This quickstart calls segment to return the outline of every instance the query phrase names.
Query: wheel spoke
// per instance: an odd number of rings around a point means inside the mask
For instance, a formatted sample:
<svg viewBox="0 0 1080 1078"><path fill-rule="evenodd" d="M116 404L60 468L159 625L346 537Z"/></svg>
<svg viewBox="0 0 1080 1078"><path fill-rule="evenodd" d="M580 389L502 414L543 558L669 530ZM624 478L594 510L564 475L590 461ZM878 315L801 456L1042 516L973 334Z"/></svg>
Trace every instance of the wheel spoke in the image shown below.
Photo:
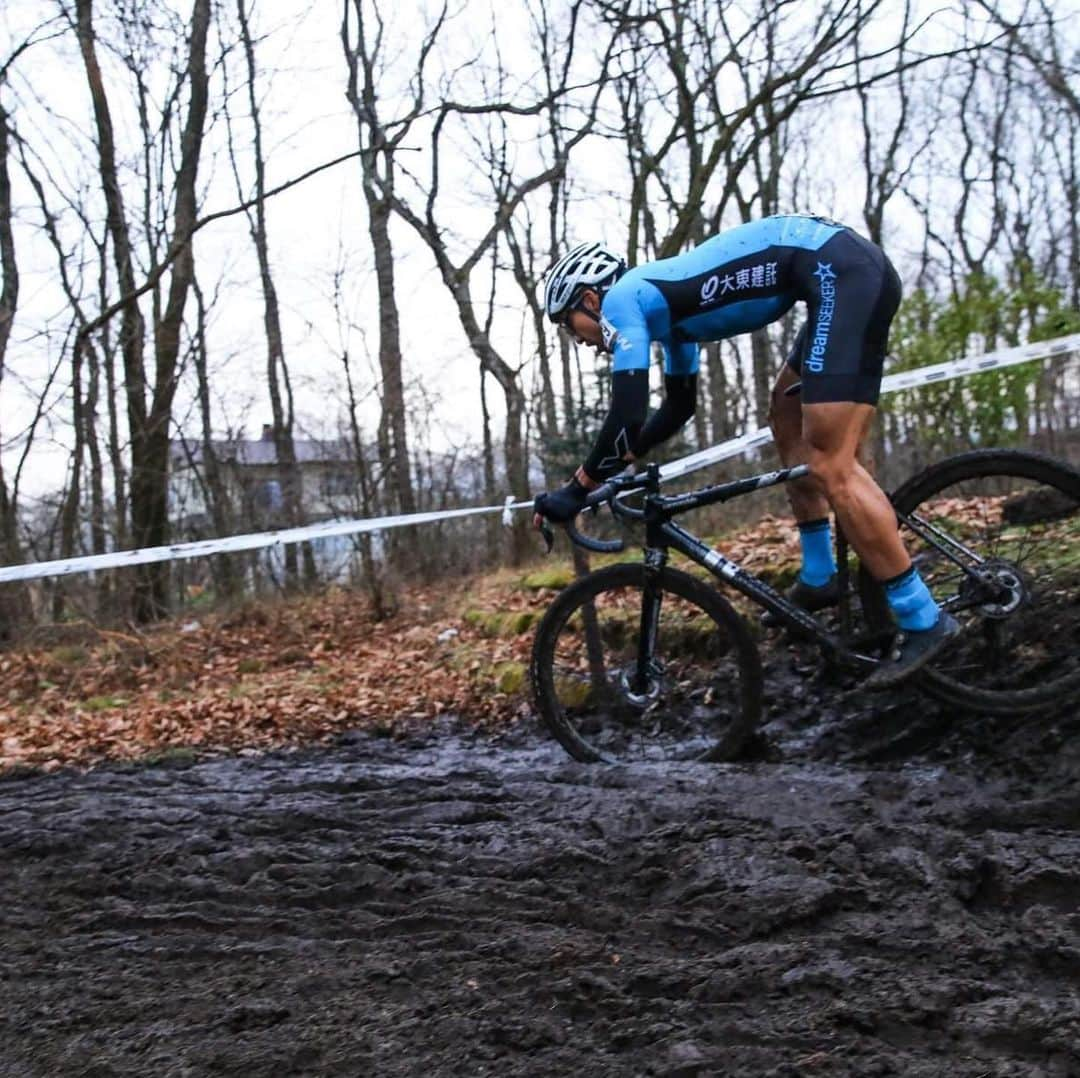
<svg viewBox="0 0 1080 1078"><path fill-rule="evenodd" d="M623 566L601 571L569 588L541 623L534 652L541 715L572 754L582 759L637 760L695 759L714 756L719 745L730 756L756 723L760 700L747 700L747 684L761 678L755 652L739 616L712 591L684 574L666 571L654 654L649 659L646 678L641 678L638 644L643 596L643 571L640 567ZM605 692L596 691L596 672L603 669Z"/></svg>
<svg viewBox="0 0 1080 1078"><path fill-rule="evenodd" d="M923 540L912 541L921 572L936 599L956 615L964 628L959 640L928 673L926 683L954 700L961 699L986 708L1006 710L1055 702L1076 678L1075 653L1080 632L1080 526L1080 477L1066 467L1028 454L999 451L957 458L930 469L896 506L902 514L918 517L973 549L981 561L967 578Z"/></svg>

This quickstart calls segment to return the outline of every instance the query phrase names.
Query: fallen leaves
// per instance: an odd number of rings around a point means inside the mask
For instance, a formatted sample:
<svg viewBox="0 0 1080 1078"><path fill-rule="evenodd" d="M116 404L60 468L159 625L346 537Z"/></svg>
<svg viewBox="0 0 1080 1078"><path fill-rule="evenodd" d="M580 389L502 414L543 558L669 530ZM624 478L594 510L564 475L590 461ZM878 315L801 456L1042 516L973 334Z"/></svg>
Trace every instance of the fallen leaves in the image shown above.
<svg viewBox="0 0 1080 1078"><path fill-rule="evenodd" d="M219 751L280 746L321 740L360 726L390 733L444 714L462 714L479 723L506 721L518 713L522 702L496 691L494 665L508 658L527 663L531 633L508 640L487 640L456 615L465 602L444 588L438 596L420 588L403 598L399 615L377 623L353 592L335 591L202 618L196 631L188 617L155 629L143 639L108 632L74 650L9 652L0 668L0 767L92 762L104 758L135 758L183 746ZM535 597L515 594L509 603L532 607ZM494 605L507 606L507 597L493 591L488 597ZM485 587L471 586L470 601Z"/></svg>
<svg viewBox="0 0 1080 1078"><path fill-rule="evenodd" d="M378 623L354 591L334 590L315 596L249 604L193 621L188 614L141 636L101 630L82 622L76 641L5 653L0 662L0 769L23 765L52 768L70 763L87 764L101 759L159 756L194 746L201 752L268 748L330 739L350 729L365 728L391 735L443 715L460 715L480 725L510 722L528 707L527 672L534 627L556 590L527 584L521 573L502 572L405 592L396 616ZM798 562L798 538L789 519L766 517L758 524L722 541L719 548L753 571L789 569Z"/></svg>

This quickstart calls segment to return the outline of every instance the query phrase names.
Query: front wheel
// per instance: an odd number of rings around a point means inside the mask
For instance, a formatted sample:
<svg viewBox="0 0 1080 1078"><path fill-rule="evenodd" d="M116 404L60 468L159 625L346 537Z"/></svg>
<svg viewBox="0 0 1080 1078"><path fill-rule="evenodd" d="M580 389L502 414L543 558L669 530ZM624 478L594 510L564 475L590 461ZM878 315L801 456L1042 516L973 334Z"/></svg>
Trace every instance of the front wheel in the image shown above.
<svg viewBox="0 0 1080 1078"><path fill-rule="evenodd" d="M571 755L581 761L678 760L727 760L735 757L759 722L762 698L762 673L757 649L742 618L720 594L687 574L667 567L659 575L659 612L653 649L644 663L639 645L645 591L645 565L621 564L597 571L575 582L557 597L541 621L534 643L531 673L538 711L546 725Z"/></svg>
<svg viewBox="0 0 1080 1078"><path fill-rule="evenodd" d="M938 602L955 616L963 628L959 639L923 675L922 686L945 701L989 712L1008 713L1042 709L1069 701L1080 688L1080 474L1067 464L1039 454L1007 449L969 452L942 461L905 483L893 496L894 507L915 526L902 532L915 564Z"/></svg>

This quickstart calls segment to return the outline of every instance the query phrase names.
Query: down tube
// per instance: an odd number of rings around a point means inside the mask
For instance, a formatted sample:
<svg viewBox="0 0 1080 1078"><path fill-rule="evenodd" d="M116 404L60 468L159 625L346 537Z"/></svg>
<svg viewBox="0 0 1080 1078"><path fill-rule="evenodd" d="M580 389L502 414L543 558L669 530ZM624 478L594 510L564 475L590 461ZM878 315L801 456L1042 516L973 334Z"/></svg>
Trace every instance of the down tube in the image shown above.
<svg viewBox="0 0 1080 1078"><path fill-rule="evenodd" d="M669 545L725 581L759 605L796 624L836 653L844 651L842 645L810 614L786 600L779 592L691 534L669 520L660 528Z"/></svg>

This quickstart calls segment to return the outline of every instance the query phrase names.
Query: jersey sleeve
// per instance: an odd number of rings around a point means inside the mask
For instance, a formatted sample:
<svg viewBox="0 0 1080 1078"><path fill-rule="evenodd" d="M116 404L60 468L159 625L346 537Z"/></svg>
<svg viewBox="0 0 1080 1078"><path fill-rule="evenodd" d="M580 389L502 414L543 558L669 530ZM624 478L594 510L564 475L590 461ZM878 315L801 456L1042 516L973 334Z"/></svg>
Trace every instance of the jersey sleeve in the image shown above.
<svg viewBox="0 0 1080 1078"><path fill-rule="evenodd" d="M664 374L670 376L681 376L696 375L699 369L700 353L700 346L698 342L692 341L683 341L676 343L663 340L662 345L664 361Z"/></svg>
<svg viewBox="0 0 1080 1078"><path fill-rule="evenodd" d="M633 292L623 292L616 286L606 296L602 307L601 330L605 344L612 354L612 373L636 370L648 370L650 365L650 349L651 339L644 315Z"/></svg>

